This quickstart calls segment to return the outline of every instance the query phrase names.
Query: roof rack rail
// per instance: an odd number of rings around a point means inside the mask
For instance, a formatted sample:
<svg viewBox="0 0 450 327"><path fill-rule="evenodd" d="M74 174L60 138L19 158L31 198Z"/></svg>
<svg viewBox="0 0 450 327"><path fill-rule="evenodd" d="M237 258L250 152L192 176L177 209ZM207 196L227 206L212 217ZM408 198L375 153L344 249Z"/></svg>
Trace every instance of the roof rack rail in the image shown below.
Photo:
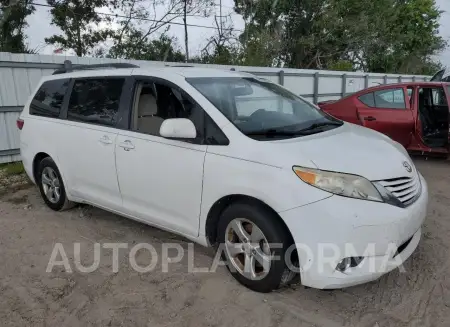
<svg viewBox="0 0 450 327"><path fill-rule="evenodd" d="M165 67L181 67L179 68L184 67L194 67L196 66L186 64L174 65L170 65L166 64Z"/></svg>
<svg viewBox="0 0 450 327"><path fill-rule="evenodd" d="M71 61L70 60L66 60L65 62L64 60L64 67L56 70L52 75L68 73L75 71L82 70L89 70L113 68L119 69L122 68L139 68L141 67L133 64L125 63L107 63L103 64L83 65L73 65Z"/></svg>

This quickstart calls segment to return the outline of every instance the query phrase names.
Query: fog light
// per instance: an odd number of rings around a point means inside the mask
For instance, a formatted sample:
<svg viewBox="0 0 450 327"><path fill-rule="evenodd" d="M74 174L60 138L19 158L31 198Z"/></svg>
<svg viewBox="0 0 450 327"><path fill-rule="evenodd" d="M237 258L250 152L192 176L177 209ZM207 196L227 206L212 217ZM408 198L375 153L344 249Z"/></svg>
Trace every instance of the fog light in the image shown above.
<svg viewBox="0 0 450 327"><path fill-rule="evenodd" d="M344 272L350 268L352 268L356 267L361 263L364 258L365 257L348 257L341 260L336 267L336 271L337 270L341 272Z"/></svg>

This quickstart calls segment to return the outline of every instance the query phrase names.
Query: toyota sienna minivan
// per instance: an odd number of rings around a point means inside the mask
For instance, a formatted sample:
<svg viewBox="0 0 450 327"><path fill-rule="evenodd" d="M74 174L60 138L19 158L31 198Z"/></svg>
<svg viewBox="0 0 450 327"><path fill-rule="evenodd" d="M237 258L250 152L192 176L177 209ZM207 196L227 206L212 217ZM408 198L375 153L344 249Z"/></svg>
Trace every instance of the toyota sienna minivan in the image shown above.
<svg viewBox="0 0 450 327"><path fill-rule="evenodd" d="M17 123L21 133L21 154L27 174L38 185L44 201L53 210L68 209L76 203L86 203L183 236L205 246L216 246L235 279L252 290L267 292L294 281L309 287L328 289L347 287L374 280L402 264L418 246L428 201L427 184L402 146L380 133L333 118L310 103L279 85L246 73L189 67L166 67L147 69L125 65L112 67L76 67L58 70L52 75L43 78L27 103Z"/></svg>

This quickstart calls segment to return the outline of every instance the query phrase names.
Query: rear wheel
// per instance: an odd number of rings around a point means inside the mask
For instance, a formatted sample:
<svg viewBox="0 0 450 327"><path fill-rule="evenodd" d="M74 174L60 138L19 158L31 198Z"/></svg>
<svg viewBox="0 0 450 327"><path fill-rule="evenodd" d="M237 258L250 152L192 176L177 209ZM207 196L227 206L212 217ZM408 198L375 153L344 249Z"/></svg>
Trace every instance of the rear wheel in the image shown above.
<svg viewBox="0 0 450 327"><path fill-rule="evenodd" d="M226 208L220 218L218 229L219 244L223 247L223 256L227 263L227 267L235 279L250 289L259 292L269 292L282 286L283 275L287 269L285 261L285 253L290 244L290 237L274 214L261 206L244 203L235 203Z"/></svg>
<svg viewBox="0 0 450 327"><path fill-rule="evenodd" d="M62 178L58 169L54 161L50 157L46 157L39 163L37 176L39 189L44 200L48 207L50 207L52 210L59 211L66 209L68 209L73 206L73 203L68 200L66 193L64 184Z"/></svg>

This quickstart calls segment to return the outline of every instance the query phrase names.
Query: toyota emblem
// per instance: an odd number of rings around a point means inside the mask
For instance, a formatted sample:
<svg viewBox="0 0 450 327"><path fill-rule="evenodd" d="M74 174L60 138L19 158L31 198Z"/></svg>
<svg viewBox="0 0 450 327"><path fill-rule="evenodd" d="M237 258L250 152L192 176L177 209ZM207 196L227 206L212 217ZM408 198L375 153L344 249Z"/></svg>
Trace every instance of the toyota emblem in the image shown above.
<svg viewBox="0 0 450 327"><path fill-rule="evenodd" d="M404 161L403 164L403 165L408 172L410 173L412 172L412 168L410 164L408 162Z"/></svg>

